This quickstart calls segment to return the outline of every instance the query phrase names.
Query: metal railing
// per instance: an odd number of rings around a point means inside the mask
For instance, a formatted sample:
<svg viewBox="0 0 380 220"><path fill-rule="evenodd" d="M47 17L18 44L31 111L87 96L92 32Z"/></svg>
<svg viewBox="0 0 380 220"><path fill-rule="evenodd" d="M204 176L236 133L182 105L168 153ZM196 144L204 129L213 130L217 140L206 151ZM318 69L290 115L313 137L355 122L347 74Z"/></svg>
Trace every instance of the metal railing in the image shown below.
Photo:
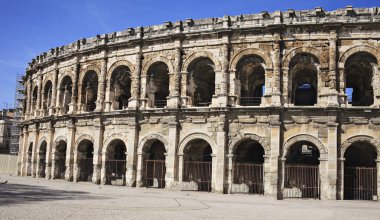
<svg viewBox="0 0 380 220"><path fill-rule="evenodd" d="M79 181L83 181L90 182L92 181L93 169L93 158L84 158L80 160L80 172Z"/></svg>
<svg viewBox="0 0 380 220"><path fill-rule="evenodd" d="M319 169L319 165L295 165L285 164L285 171L284 188L294 188L300 191L300 196L299 194L295 195L289 195L288 199L293 197L300 198L309 198L318 199L320 192Z"/></svg>
<svg viewBox="0 0 380 220"><path fill-rule="evenodd" d="M167 100L154 100L154 106L157 108L164 108L167 104Z"/></svg>
<svg viewBox="0 0 380 220"><path fill-rule="evenodd" d="M143 180L146 187L150 187L163 188L165 187L165 175L166 173L165 160L145 160L144 167L144 173Z"/></svg>
<svg viewBox="0 0 380 220"><path fill-rule="evenodd" d="M261 97L240 97L240 105L243 106L259 106L261 103Z"/></svg>
<svg viewBox="0 0 380 220"><path fill-rule="evenodd" d="M192 181L198 184L198 191L203 191L210 192L211 190L211 186L212 166L212 162L191 161L185 161L184 164L184 176L183 180L188 182Z"/></svg>
<svg viewBox="0 0 380 220"><path fill-rule="evenodd" d="M197 102L199 103L195 103L194 106L203 107L207 107L213 102Z"/></svg>
<svg viewBox="0 0 380 220"><path fill-rule="evenodd" d="M377 197L377 172L376 167L345 167L344 172L344 199L349 200L373 200L376 195Z"/></svg>
<svg viewBox="0 0 380 220"><path fill-rule="evenodd" d="M60 179L64 179L65 178L66 164L65 165L66 161L66 157L62 157L56 160L56 165L55 163L56 168L55 169L57 170L56 174L54 178Z"/></svg>
<svg viewBox="0 0 380 220"><path fill-rule="evenodd" d="M123 181L123 186L125 181L126 167L126 160L108 160L105 162L106 176L106 184L112 184L112 182L117 180L120 179Z"/></svg>
<svg viewBox="0 0 380 220"><path fill-rule="evenodd" d="M264 187L263 180L264 176L263 171L263 164L245 163L235 163L234 166L234 183L237 184L246 184L249 188L249 193L252 194L264 194Z"/></svg>

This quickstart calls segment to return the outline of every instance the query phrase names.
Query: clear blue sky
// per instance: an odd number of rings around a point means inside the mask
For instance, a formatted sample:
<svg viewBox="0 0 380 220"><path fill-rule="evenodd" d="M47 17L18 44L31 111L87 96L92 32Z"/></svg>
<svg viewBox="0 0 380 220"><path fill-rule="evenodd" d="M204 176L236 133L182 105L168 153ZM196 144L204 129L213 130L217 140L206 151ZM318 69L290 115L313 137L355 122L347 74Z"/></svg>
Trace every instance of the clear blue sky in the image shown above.
<svg viewBox="0 0 380 220"><path fill-rule="evenodd" d="M160 24L166 21L175 21L190 18L197 19L211 17L221 17L225 15L234 15L256 13L263 11L271 11L292 9L311 9L317 6L321 6L329 11L349 5L356 7L367 7L380 6L377 0L258 0L0 0L0 25L1 29L0 36L0 109L7 107L3 103L8 103L13 106L16 73L24 73L28 62L37 55L52 48L70 43L84 37L91 37L98 34L109 33L132 27Z"/></svg>

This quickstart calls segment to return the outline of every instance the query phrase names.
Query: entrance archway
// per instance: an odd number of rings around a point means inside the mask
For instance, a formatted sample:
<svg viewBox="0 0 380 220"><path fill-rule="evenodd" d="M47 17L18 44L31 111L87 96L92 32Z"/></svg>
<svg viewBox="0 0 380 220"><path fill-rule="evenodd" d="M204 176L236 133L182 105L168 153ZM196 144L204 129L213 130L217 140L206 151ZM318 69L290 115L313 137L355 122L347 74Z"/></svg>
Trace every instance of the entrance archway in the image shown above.
<svg viewBox="0 0 380 220"><path fill-rule="evenodd" d="M81 141L78 146L78 160L79 176L78 181L85 181L90 182L92 181L93 171L93 155L94 151L93 144L90 140L84 139L86 140Z"/></svg>
<svg viewBox="0 0 380 220"><path fill-rule="evenodd" d="M106 184L117 185L125 185L126 177L125 179L126 171L126 147L125 143L121 140L119 139L115 139L117 140L113 140L107 148L106 157L105 167L106 171Z"/></svg>
<svg viewBox="0 0 380 220"><path fill-rule="evenodd" d="M263 167L264 159L264 149L259 142L252 140L246 140L239 144L236 149L234 153L233 176L233 183L242 185L243 184L248 187L244 187L245 193L256 194L264 194L264 171Z"/></svg>
<svg viewBox="0 0 380 220"><path fill-rule="evenodd" d="M209 192L213 189L211 188L212 176L212 149L209 143L202 139L194 139L188 143L184 150L184 164L183 181L195 183L197 185L196 190L201 191L205 191Z"/></svg>
<svg viewBox="0 0 380 220"><path fill-rule="evenodd" d="M31 176L32 174L32 163L33 147L33 143L32 141L29 145L28 151L27 154L27 176Z"/></svg>
<svg viewBox="0 0 380 220"><path fill-rule="evenodd" d="M44 178L46 176L45 172L46 166L46 156L47 142L45 141L43 141L40 146L39 152L38 169L38 177L40 177Z"/></svg>
<svg viewBox="0 0 380 220"><path fill-rule="evenodd" d="M67 145L66 141L62 140L60 141L59 141L56 147L55 154L55 165L53 178L56 179L65 179L66 163L66 155Z"/></svg>
<svg viewBox="0 0 380 220"><path fill-rule="evenodd" d="M377 172L376 165L377 153L375 147L370 144L370 143L362 141L357 141L350 145L347 149L344 154L345 161L344 162L344 200L373 200L374 196L377 196Z"/></svg>
<svg viewBox="0 0 380 220"><path fill-rule="evenodd" d="M301 141L293 144L289 149L286 155L285 165L284 182L284 197L291 198L311 198L316 199L320 198L320 185L319 168L320 160L319 162L320 153L317 147L313 143L306 141Z"/></svg>
<svg viewBox="0 0 380 220"><path fill-rule="evenodd" d="M165 178L166 170L165 161L166 155L165 157L166 150L164 145L160 140L155 140L144 149L144 153L143 174L143 181L145 186L148 187L165 188Z"/></svg>

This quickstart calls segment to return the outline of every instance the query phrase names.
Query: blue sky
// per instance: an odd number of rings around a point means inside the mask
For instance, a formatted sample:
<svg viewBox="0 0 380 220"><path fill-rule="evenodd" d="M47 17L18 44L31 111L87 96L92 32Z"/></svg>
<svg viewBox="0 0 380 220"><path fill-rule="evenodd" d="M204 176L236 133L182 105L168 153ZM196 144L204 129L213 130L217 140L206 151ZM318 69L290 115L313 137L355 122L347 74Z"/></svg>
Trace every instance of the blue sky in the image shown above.
<svg viewBox="0 0 380 220"><path fill-rule="evenodd" d="M133 27L160 24L166 21L175 21L190 18L197 19L211 17L221 17L225 15L234 15L256 13L263 11L271 11L292 9L311 9L317 6L321 6L329 11L349 5L356 7L367 7L380 6L377 0L312 0L308 1L302 0L0 0L0 94L0 109L7 107L5 103L13 107L16 74L25 72L26 65L37 55L52 48L70 43L84 37L91 37L98 34L109 33Z"/></svg>

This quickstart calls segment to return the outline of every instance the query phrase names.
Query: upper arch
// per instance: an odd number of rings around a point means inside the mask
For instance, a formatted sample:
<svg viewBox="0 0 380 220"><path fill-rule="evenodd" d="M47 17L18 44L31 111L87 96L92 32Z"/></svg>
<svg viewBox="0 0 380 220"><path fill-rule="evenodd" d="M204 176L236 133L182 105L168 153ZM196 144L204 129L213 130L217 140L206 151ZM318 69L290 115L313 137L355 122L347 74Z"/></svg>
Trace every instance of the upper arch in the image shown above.
<svg viewBox="0 0 380 220"><path fill-rule="evenodd" d="M290 61L296 56L299 54L303 53L310 54L318 58L319 63L325 63L326 61L322 59L322 51L314 47L304 46L306 47L299 47L291 49L288 53L285 54L283 61L283 67L285 68L289 68Z"/></svg>
<svg viewBox="0 0 380 220"><path fill-rule="evenodd" d="M321 141L317 138L311 135L307 134L299 134L291 137L284 143L283 152L282 158L285 159L288 151L292 145L298 142L305 141L309 142L316 146L318 148L320 155L321 158L327 158L328 153L327 149Z"/></svg>
<svg viewBox="0 0 380 220"><path fill-rule="evenodd" d="M121 67L119 66L124 66L128 67L131 72L131 76L132 74L135 70L135 66L130 62L126 60L119 60L117 61L116 61L112 64L108 70L107 75L107 79L111 79L112 74L116 68Z"/></svg>
<svg viewBox="0 0 380 220"><path fill-rule="evenodd" d="M270 143L268 139L258 135L250 133L247 133L242 136L239 135L237 136L233 139L232 140L229 146L229 154L234 154L239 145L245 141L250 140L257 141L263 148L266 156L269 156L270 154Z"/></svg>
<svg viewBox="0 0 380 220"><path fill-rule="evenodd" d="M198 51L200 52L195 52L189 55L187 59L184 60L184 62L182 70L184 71L188 71L189 65L195 60L199 58L208 58L213 62L215 67L214 66L214 71L220 71L221 69L221 64L219 60L211 53L206 51Z"/></svg>
<svg viewBox="0 0 380 220"><path fill-rule="evenodd" d="M378 63L379 59L379 50L373 47L366 45L358 45L360 46L356 46L352 47L344 52L340 57L339 60L339 67L343 67L350 56L358 52L366 52L373 55L376 59Z"/></svg>
<svg viewBox="0 0 380 220"><path fill-rule="evenodd" d="M255 55L261 57L264 61L265 65L269 68L273 68L273 65L272 60L268 54L261 50L256 48L246 48L248 49L243 49L236 53L232 59L231 60L230 65L230 69L235 70L236 70L236 67L239 62L244 56Z"/></svg>
<svg viewBox="0 0 380 220"><path fill-rule="evenodd" d="M213 153L217 152L216 151L216 144L215 142L210 136L203 133L192 133L183 138L179 145L179 149L178 152L179 154L183 154L186 146L188 145L188 143L192 141L197 139L201 139L207 142L211 147Z"/></svg>
<svg viewBox="0 0 380 220"><path fill-rule="evenodd" d="M345 140L341 146L341 157L344 157L344 155L346 151L350 146L356 142L366 142L370 144L375 147L378 157L380 157L380 141L379 141L372 137L367 135L357 135L349 138L346 141Z"/></svg>
<svg viewBox="0 0 380 220"><path fill-rule="evenodd" d="M117 134L113 134L106 139L103 144L102 154L106 153L107 150L111 143L116 140L120 140L121 141L126 145L127 141L127 138L125 134L119 133L115 133Z"/></svg>
<svg viewBox="0 0 380 220"><path fill-rule="evenodd" d="M154 133L146 136L140 141L138 149L138 153L142 153L147 146L153 141L158 140L164 144L166 152L168 151L168 143L166 139L161 135L156 133Z"/></svg>
<svg viewBox="0 0 380 220"><path fill-rule="evenodd" d="M91 65L87 67L81 71L80 76L79 83L77 84L82 85L84 77L85 77L86 73L90 71L94 71L97 75L99 80L100 71L101 72L99 68L100 67L98 67L95 65Z"/></svg>
<svg viewBox="0 0 380 220"><path fill-rule="evenodd" d="M155 63L157 62L161 62L165 63L168 67L169 74L173 74L174 72L173 64L172 61L167 58L162 56L157 56L159 57L155 57L147 61L144 65L142 69L142 75L147 75L148 73L149 68Z"/></svg>

